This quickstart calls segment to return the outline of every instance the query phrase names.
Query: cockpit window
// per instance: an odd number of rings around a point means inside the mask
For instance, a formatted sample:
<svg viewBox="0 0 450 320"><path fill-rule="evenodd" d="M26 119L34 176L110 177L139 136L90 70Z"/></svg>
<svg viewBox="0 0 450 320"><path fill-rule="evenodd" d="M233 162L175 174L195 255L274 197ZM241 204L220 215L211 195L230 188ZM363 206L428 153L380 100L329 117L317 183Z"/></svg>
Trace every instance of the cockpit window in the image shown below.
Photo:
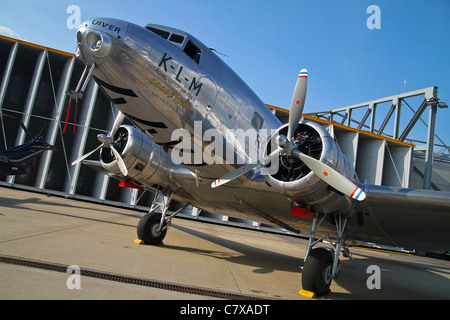
<svg viewBox="0 0 450 320"><path fill-rule="evenodd" d="M155 33L163 38L167 40L169 38L170 34L170 32L165 31L152 27L149 26L145 28Z"/></svg>
<svg viewBox="0 0 450 320"><path fill-rule="evenodd" d="M171 41L175 43L182 44L184 40L184 37L180 35L173 33L172 33L169 39L169 41Z"/></svg>
<svg viewBox="0 0 450 320"><path fill-rule="evenodd" d="M149 25L145 27L146 29L162 37L163 38L181 46L185 40L184 36L174 33L156 28ZM195 43L190 40L188 40L185 46L183 51L193 60L198 64L200 63L201 50Z"/></svg>
<svg viewBox="0 0 450 320"><path fill-rule="evenodd" d="M147 26L146 29L149 30L165 39L177 44L182 44L184 40L184 36L177 34L173 33L171 34L170 32L166 31L156 28L149 26Z"/></svg>
<svg viewBox="0 0 450 320"><path fill-rule="evenodd" d="M190 40L189 40L184 49L184 52L198 64L199 64L201 52L201 49Z"/></svg>

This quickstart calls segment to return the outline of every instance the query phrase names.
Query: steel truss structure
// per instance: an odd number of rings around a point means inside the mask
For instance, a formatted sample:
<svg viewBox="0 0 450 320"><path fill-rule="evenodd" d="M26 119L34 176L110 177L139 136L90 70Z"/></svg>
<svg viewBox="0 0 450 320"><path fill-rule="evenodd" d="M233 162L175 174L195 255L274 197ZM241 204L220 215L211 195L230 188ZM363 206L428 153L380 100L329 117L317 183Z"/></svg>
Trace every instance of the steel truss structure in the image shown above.
<svg viewBox="0 0 450 320"><path fill-rule="evenodd" d="M438 87L433 86L426 88L404 93L353 105L324 112L318 112L310 114L311 116L339 123L353 128L367 130L372 133L389 137L399 141L405 141L415 145L414 152L414 156L425 158L425 169L423 175L424 180L423 189L430 189L431 185L433 160L445 162L450 162L450 147L436 135L436 117L438 108L448 108L445 102L439 102L438 91ZM409 136L415 126L418 122L422 122L428 129L427 138L425 142ZM420 97L420 104L415 110L408 102L410 98ZM406 126L401 131L401 119L406 116L405 107L410 111L406 122ZM421 117L428 107L429 111L428 124ZM388 124L392 122L391 132L387 132ZM385 113L381 113L381 108L384 108ZM355 116L359 111L359 117Z"/></svg>

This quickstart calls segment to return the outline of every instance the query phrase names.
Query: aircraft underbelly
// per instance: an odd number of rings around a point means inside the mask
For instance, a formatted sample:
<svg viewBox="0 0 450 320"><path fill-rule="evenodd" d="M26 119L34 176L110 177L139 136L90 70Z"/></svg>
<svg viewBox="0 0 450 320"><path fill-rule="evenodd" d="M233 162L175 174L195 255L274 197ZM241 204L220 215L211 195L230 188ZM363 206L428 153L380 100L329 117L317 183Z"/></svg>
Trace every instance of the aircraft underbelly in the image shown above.
<svg viewBox="0 0 450 320"><path fill-rule="evenodd" d="M258 222L288 230L295 233L306 235L310 233L313 220L310 218L303 218L296 216L290 214L292 202L287 198L280 194L266 191L259 191L249 188L242 188L242 185L235 185L231 184L218 189L211 189L209 183L199 185L199 187L192 185L186 186L191 196L195 199L193 203L194 206L211 213L217 214ZM335 234L335 227L324 222L321 231Z"/></svg>

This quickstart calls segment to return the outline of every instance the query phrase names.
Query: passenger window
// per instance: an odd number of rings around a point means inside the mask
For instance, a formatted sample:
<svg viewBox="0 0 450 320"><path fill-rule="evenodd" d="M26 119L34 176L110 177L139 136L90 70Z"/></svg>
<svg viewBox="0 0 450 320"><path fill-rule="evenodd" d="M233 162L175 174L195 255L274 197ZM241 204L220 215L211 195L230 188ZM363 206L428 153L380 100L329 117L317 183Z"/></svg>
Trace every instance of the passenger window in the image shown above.
<svg viewBox="0 0 450 320"><path fill-rule="evenodd" d="M180 44L184 41L184 37L180 35L176 34L174 34L174 33L170 36L169 41Z"/></svg>
<svg viewBox="0 0 450 320"><path fill-rule="evenodd" d="M152 27L149 26L145 28L153 32L158 35L167 40L169 38L170 34L169 32L165 31Z"/></svg>
<svg viewBox="0 0 450 320"><path fill-rule="evenodd" d="M261 129L263 124L263 119L259 114L255 112L253 116L251 124L257 129Z"/></svg>
<svg viewBox="0 0 450 320"><path fill-rule="evenodd" d="M201 49L196 46L191 40L189 40L184 49L184 52L198 64L200 59L201 51Z"/></svg>

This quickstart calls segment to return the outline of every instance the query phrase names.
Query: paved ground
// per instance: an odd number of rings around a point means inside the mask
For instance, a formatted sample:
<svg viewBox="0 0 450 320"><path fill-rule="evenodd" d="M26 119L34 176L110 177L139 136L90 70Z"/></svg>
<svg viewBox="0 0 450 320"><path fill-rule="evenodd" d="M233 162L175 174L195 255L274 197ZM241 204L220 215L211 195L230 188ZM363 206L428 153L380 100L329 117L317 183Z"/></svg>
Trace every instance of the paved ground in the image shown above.
<svg viewBox="0 0 450 320"><path fill-rule="evenodd" d="M0 187L0 255L9 255L121 274L216 290L260 296L269 299L298 300L308 299L297 294L301 287L301 268L307 242L302 239L175 218L162 246L150 246L135 244L136 226L143 213L124 209ZM358 265L356 269L352 268L348 259L343 259L341 277L333 282L328 299L450 299L450 262L441 260L355 249L353 253ZM179 300L214 299L207 296L189 294L81 276L81 289L68 290L66 283L70 274L4 263L0 263L0 299L174 299ZM374 283L374 274L366 272L371 265L379 266L380 289L368 289L367 282Z"/></svg>

